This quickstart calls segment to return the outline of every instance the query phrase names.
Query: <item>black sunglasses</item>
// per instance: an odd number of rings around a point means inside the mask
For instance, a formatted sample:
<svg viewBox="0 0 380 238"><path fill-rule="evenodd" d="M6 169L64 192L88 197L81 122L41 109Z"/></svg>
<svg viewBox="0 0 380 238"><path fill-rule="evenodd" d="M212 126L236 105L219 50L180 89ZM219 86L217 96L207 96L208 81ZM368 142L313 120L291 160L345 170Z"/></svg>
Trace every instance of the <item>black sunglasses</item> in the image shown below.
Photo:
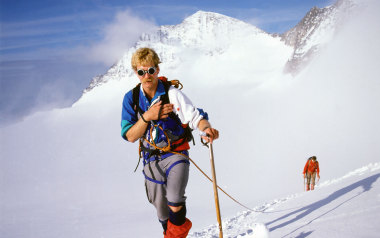
<svg viewBox="0 0 380 238"><path fill-rule="evenodd" d="M151 67L147 70L145 70L141 69L137 70L137 74L140 76L143 76L147 73L151 75L152 75L156 72L156 68L155 67Z"/></svg>

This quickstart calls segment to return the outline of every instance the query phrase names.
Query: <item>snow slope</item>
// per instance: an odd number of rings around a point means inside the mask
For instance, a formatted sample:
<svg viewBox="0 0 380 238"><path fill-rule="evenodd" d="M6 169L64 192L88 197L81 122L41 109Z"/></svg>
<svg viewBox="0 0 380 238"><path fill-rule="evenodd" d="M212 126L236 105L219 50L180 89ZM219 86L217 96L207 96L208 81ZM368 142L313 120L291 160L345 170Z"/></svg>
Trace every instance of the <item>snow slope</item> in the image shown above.
<svg viewBox="0 0 380 238"><path fill-rule="evenodd" d="M380 163L374 163L353 171L340 178L326 181L316 186L315 190L310 192L302 192L290 195L281 199L277 199L254 208L253 211L244 211L230 218L223 219L223 227L224 237L259 238L260 236L256 234L255 225L259 223L264 223L270 231L270 237L340 237L378 237L378 222L380 211ZM201 237L205 238L218 237L219 230L216 224L202 230L191 233L188 237Z"/></svg>
<svg viewBox="0 0 380 238"><path fill-rule="evenodd" d="M218 182L225 190L250 207L303 191L301 173L306 158L316 154L321 164L321 183L341 177L347 173L368 164L380 162L380 97L379 68L380 49L379 2L367 0L368 8L362 9L345 24L336 35L297 77L282 74L282 67L291 51L280 41L263 35L252 45L247 41L235 41L227 51L217 54L206 54L201 50L182 50L179 55L184 60L178 68L172 70L169 65L162 64L161 72L170 78L179 78L184 85L184 91L196 105L203 108L209 113L212 124L221 131L221 136L214 146ZM157 237L162 231L151 205L147 202L143 185L143 175L139 172L133 173L137 160L137 145L124 142L120 136L120 124L121 104L124 93L138 83L136 77L125 76L124 80L110 80L86 93L73 107L38 113L19 123L0 129L0 234L5 238L84 237ZM314 221L303 230L298 228L301 221L308 222L315 218L310 210L298 211L309 220L294 219L289 213L308 206L333 209L328 200L336 206L354 195L345 188L361 180L349 180L341 187L327 186L289 201L279 213L267 218L261 213L257 221L267 223L274 237L287 234L296 229L289 237L303 237L317 233L313 226L320 220ZM188 216L193 222L193 232L203 232L203 228L215 222L212 186L192 165L187 193ZM249 227L241 228L232 224L237 212L245 210L221 195L222 218L231 220L231 232L232 237L248 232ZM208 150L198 144L190 150L190 156L209 174ZM320 224L317 229L337 235L333 225L341 226L341 220ZM368 205L378 200L377 189L371 189L356 198L368 197ZM361 225L367 213L370 217L372 208L367 206L361 209L363 215L357 217ZM343 205L356 206L357 200L351 199ZM364 178L363 184L369 184L371 179ZM327 197L337 191L335 195L325 200L323 196ZM323 219L336 213L330 211ZM373 235L369 229L364 235ZM302 204L294 208L293 203ZM360 187L353 192L361 192Z"/></svg>

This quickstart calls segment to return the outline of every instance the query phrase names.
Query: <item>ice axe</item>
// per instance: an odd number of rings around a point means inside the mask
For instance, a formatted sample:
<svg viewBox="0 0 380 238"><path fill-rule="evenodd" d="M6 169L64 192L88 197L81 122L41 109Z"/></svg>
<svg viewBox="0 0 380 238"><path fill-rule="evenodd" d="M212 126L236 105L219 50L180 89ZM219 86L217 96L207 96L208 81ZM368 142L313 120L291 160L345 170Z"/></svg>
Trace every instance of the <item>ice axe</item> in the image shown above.
<svg viewBox="0 0 380 238"><path fill-rule="evenodd" d="M218 193L218 188L216 178L215 166L214 159L213 151L213 147L212 143L204 143L201 137L201 142L207 147L209 148L210 154L210 160L212 173L212 177L214 194L216 211L217 219L219 227L219 238L223 238L223 234L221 217L220 210L219 200ZM200 134L202 136L209 137L205 132L201 131Z"/></svg>

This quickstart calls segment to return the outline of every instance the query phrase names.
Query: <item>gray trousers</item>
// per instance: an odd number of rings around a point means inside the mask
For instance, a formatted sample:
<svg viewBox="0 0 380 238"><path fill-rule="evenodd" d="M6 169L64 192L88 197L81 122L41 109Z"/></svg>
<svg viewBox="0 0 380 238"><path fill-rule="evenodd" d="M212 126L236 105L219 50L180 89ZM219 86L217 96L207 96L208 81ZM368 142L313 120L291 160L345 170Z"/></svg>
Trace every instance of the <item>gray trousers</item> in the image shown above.
<svg viewBox="0 0 380 238"><path fill-rule="evenodd" d="M307 183L309 186L310 184L310 183L314 185L315 185L316 174L318 173L315 172L311 174L310 173L306 173Z"/></svg>
<svg viewBox="0 0 380 238"><path fill-rule="evenodd" d="M185 191L188 182L189 174L189 161L187 157L175 154L162 160L156 160L149 163L144 166L145 183L147 196L150 203L154 205L157 211L157 216L160 221L166 221L169 217L169 209L168 205L173 206L180 206L185 205L186 198Z"/></svg>

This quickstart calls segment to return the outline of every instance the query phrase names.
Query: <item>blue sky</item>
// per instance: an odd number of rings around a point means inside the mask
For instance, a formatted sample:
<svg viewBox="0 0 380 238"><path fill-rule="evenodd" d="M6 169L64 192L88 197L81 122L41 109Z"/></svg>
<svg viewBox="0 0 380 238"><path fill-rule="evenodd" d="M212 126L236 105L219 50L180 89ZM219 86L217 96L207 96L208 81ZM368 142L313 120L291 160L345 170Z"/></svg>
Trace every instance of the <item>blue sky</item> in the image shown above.
<svg viewBox="0 0 380 238"><path fill-rule="evenodd" d="M199 10L212 11L233 17L250 23L270 33L281 33L293 27L313 6L324 7L332 4L333 0L290 0L220 1L212 0L208 1L196 0L189 1L159 0L154 1L148 0L123 1L119 0L67 0L63 1L49 0L1 0L0 11L0 74L1 82L0 113L3 120L23 116L33 111L71 105L81 94L81 90L86 87L93 76L104 73L120 56L115 53L128 48L135 42L139 34L158 25L172 25L181 23L183 19Z"/></svg>

